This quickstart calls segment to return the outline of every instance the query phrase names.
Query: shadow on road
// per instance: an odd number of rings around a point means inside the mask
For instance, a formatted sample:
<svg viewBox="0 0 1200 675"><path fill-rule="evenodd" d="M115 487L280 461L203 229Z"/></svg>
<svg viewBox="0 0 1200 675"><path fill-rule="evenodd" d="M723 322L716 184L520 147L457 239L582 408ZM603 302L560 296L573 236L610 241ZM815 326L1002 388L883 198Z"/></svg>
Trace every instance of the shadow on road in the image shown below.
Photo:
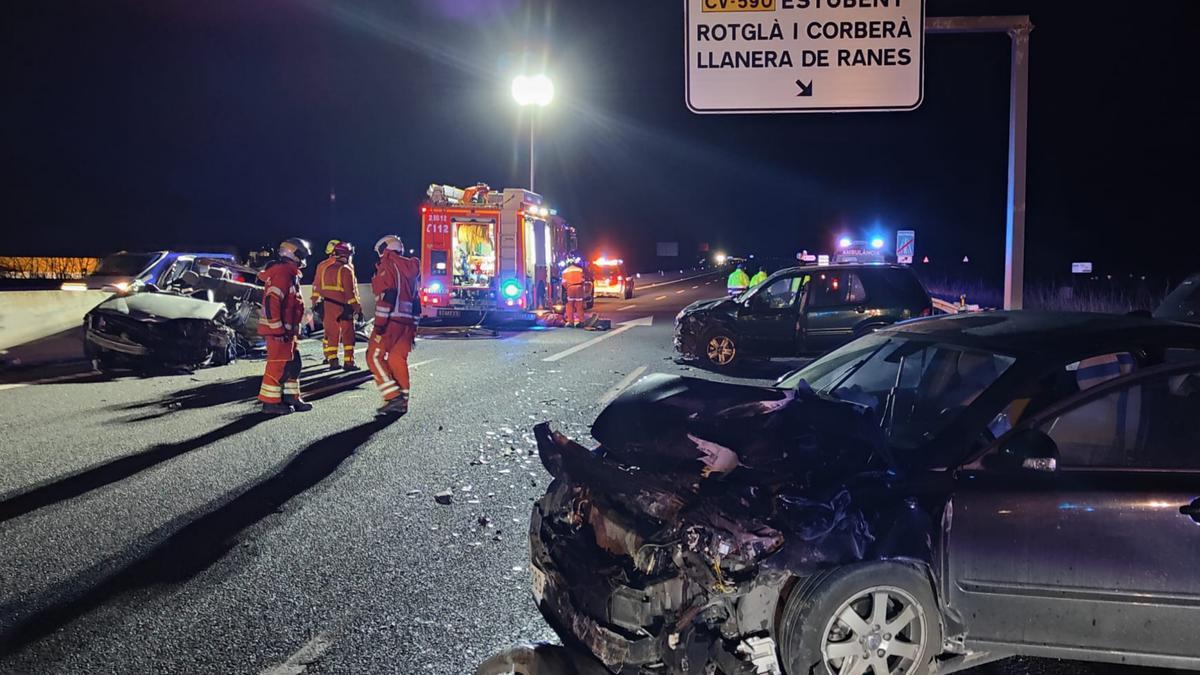
<svg viewBox="0 0 1200 675"><path fill-rule="evenodd" d="M113 424L133 423L158 419L181 410L207 408L234 402L251 401L257 394L262 378L261 373L234 379L210 382L194 387L169 393L158 399L109 406L110 410L123 412L148 411L143 414L132 417L112 420ZM354 380L359 384L371 378L368 372L363 380L364 371L351 373L342 371L332 372L324 368L319 372L302 372L301 377L302 392L319 390L323 392L330 387ZM334 394L345 388L336 388Z"/></svg>
<svg viewBox="0 0 1200 675"><path fill-rule="evenodd" d="M0 502L0 523L57 502L68 500L90 491L124 479L173 458L250 429L265 421L267 417L259 415L248 415L201 435L176 443L157 445L146 451L126 456L93 467L72 475L47 482Z"/></svg>
<svg viewBox="0 0 1200 675"><path fill-rule="evenodd" d="M296 454L274 474L255 484L229 501L218 500L204 508L175 520L188 523L168 534L142 556L136 546L79 574L61 587L47 592L41 607L11 623L0 637L0 657L17 652L122 593L159 584L180 583L194 576L221 558L236 544L235 537L239 532L276 512L289 500L313 487L335 472L342 463L373 436L393 422L396 418L379 418L318 440ZM114 562L134 557L134 561L112 570ZM0 620L6 614L12 616L14 607L0 608ZM162 528L169 531L174 522Z"/></svg>

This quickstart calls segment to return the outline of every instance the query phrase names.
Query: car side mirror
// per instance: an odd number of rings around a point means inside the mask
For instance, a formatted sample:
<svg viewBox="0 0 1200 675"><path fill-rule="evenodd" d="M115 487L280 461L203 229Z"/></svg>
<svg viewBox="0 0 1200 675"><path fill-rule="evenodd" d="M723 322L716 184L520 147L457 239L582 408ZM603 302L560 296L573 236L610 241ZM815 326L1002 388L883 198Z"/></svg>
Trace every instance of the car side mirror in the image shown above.
<svg viewBox="0 0 1200 675"><path fill-rule="evenodd" d="M1056 471L1059 454L1057 446L1051 437L1038 429L1029 428L1014 433L1001 444L997 451L985 458L984 464L986 468L1005 471L1029 471L1051 473Z"/></svg>

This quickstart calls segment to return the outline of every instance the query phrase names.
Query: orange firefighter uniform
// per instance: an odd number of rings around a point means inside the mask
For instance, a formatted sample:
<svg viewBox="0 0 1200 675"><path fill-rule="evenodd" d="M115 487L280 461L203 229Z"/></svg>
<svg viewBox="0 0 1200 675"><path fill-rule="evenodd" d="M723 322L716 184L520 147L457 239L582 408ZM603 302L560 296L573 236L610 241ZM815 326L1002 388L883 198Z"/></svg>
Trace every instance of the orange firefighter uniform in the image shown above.
<svg viewBox="0 0 1200 675"><path fill-rule="evenodd" d="M562 270L561 276L566 295L565 321L568 326L578 325L583 321L585 280L583 268L575 264L571 264Z"/></svg>
<svg viewBox="0 0 1200 675"><path fill-rule="evenodd" d="M304 315L304 308L300 293L300 266L292 260L284 259L270 264L258 275L264 286L262 305L258 328L258 333L266 338L267 354L266 368L258 397L265 404L295 403L301 401L299 377L302 368L297 342L297 332Z"/></svg>
<svg viewBox="0 0 1200 675"><path fill-rule="evenodd" d="M322 318L325 338L323 342L325 362L337 365L339 344L342 348L344 362L348 368L353 366L355 341L354 316L361 313L361 306L357 288L357 281L353 265L335 256L331 256L317 266L314 278L312 296L314 307L319 299L323 303Z"/></svg>
<svg viewBox="0 0 1200 675"><path fill-rule="evenodd" d="M372 281L372 288L376 303L373 334L367 349L366 357L380 393L387 403L399 398L408 399L410 386L408 358L415 342L419 302L417 294L419 282L419 261L415 258L404 257L394 250L384 250Z"/></svg>

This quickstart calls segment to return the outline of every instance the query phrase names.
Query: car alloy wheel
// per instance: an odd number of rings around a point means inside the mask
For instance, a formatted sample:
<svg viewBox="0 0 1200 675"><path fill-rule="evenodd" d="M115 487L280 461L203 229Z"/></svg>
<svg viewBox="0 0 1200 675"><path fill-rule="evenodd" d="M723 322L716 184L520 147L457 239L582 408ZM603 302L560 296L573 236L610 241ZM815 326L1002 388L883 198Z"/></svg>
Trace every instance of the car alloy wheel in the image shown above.
<svg viewBox="0 0 1200 675"><path fill-rule="evenodd" d="M928 616L915 598L903 589L889 586L874 586L860 592L842 604L833 614L822 633L821 656L829 671L841 675L865 675L869 670L874 675L909 675L918 671L923 664L917 659L927 652L925 641L929 640Z"/></svg>
<svg viewBox="0 0 1200 675"><path fill-rule="evenodd" d="M733 339L726 335L719 334L711 337L707 344L706 354L709 361L715 365L720 366L726 366L733 362L737 355L737 349L736 344Z"/></svg>

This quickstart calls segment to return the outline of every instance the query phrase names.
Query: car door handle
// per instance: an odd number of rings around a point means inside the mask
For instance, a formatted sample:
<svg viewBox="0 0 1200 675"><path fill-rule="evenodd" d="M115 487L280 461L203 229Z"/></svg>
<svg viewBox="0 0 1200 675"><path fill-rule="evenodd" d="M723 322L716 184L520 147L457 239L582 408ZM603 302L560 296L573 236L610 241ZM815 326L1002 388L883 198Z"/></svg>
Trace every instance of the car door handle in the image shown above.
<svg viewBox="0 0 1200 675"><path fill-rule="evenodd" d="M1181 514L1190 516L1194 520L1200 523L1200 498L1199 498L1188 504L1190 505L1181 506L1179 510Z"/></svg>

